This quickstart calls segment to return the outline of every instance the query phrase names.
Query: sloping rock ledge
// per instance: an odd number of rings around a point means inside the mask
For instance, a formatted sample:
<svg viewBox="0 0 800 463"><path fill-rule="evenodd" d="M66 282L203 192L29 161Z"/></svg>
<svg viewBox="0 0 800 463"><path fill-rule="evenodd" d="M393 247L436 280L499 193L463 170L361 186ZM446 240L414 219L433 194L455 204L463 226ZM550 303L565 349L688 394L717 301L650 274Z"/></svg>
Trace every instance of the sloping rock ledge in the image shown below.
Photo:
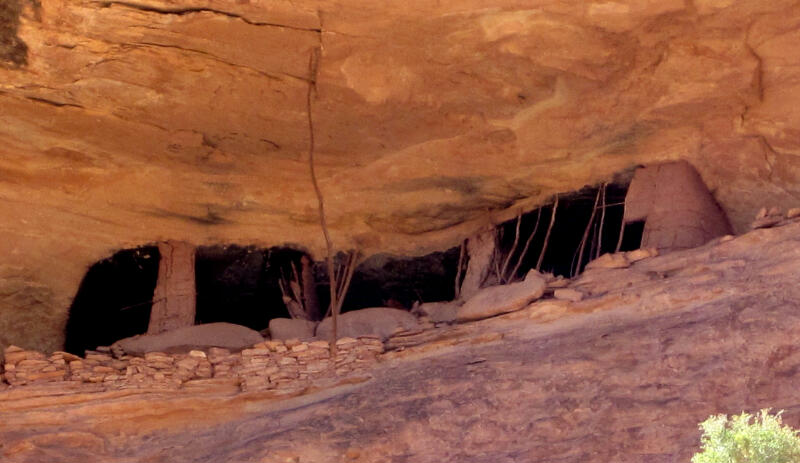
<svg viewBox="0 0 800 463"><path fill-rule="evenodd" d="M699 445L697 423L712 413L730 413L767 407L784 410L787 424L800 425L800 290L795 282L800 269L800 223L791 223L684 251L635 262L629 268L593 268L569 285L586 296L582 301L541 300L523 310L478 322L451 326L428 342L382 354L378 364L334 387L305 389L293 397L276 398L270 392L233 393L228 389L95 392L37 387L8 387L0 393L0 454L5 462L132 461L342 462L490 462L534 461L585 462L686 462Z"/></svg>

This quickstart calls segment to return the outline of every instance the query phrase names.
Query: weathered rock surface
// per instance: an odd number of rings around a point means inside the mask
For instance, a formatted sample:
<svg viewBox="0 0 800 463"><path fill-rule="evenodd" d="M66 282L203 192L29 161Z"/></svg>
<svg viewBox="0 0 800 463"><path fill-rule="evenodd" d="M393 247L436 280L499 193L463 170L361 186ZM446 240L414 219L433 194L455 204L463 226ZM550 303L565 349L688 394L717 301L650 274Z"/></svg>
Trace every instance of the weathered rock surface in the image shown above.
<svg viewBox="0 0 800 463"><path fill-rule="evenodd" d="M337 334L339 338L345 337L376 336L384 340L394 333L403 330L413 330L420 327L416 317L407 311L393 308L367 308L340 314L338 318ZM328 317L318 324L316 331L316 337L328 341L332 335L332 317Z"/></svg>
<svg viewBox="0 0 800 463"><path fill-rule="evenodd" d="M453 322L456 320L460 303L453 301L446 302L432 302L420 304L416 309L417 313L427 316L433 323L448 322Z"/></svg>
<svg viewBox="0 0 800 463"><path fill-rule="evenodd" d="M630 251L625 253L625 257L629 263L637 262L638 261L652 257L658 256L660 254L657 248L643 248Z"/></svg>
<svg viewBox="0 0 800 463"><path fill-rule="evenodd" d="M647 163L685 158L695 166L740 233L763 203L792 208L800 191L800 132L800 74L798 49L800 5L796 0L686 1L409 1L142 0L138 1L5 0L0 35L0 246L0 342L54 350L62 345L66 310L88 265L120 248L176 238L199 245L224 242L267 245L295 242L319 254L323 247L307 165L306 93L309 79L317 79L314 114L320 183L327 200L330 227L337 245L371 251L421 253L454 245L489 222L508 218L559 193L610 179L613 173ZM315 77L309 73L309 55L322 46Z"/></svg>
<svg viewBox="0 0 800 463"><path fill-rule="evenodd" d="M521 309L544 294L547 285L545 277L532 269L523 281L508 284L489 287L481 289L477 294L465 302L457 311L457 320L462 321L476 320Z"/></svg>
<svg viewBox="0 0 800 463"><path fill-rule="evenodd" d="M700 445L697 423L712 414L771 408L785 410L785 423L800 427L800 351L796 346L800 331L800 291L795 280L800 268L800 223L756 231L724 242L638 261L628 268L588 272L572 283L590 297L578 303L541 300L524 310L480 322L452 325L441 340L385 355L361 380L281 400L263 392L232 395L230 390L116 391L28 386L0 389L0 454L4 462L145 461L218 461L339 463L343 461L483 462L553 461L582 463L687 461ZM542 318L544 314L559 313L555 319Z"/></svg>
<svg viewBox="0 0 800 463"><path fill-rule="evenodd" d="M586 266L586 270L595 269L608 269L625 268L630 266L630 262L624 253L618 253L614 254L604 254L594 260L589 262Z"/></svg>
<svg viewBox="0 0 800 463"><path fill-rule="evenodd" d="M119 349L129 354L140 355L149 352L157 352L170 351L179 349L186 350L197 347L218 347L232 349L241 349L263 341L263 337L258 332L243 326L227 323L210 323L181 328L155 335L139 335L117 341L112 347Z"/></svg>
<svg viewBox="0 0 800 463"><path fill-rule="evenodd" d="M555 290L553 295L555 299L571 301L572 302L580 302L583 298L583 294L579 291L573 289L565 288Z"/></svg>
<svg viewBox="0 0 800 463"><path fill-rule="evenodd" d="M314 337L315 330L317 322L299 319L277 318L269 321L269 329L270 337L275 340L300 339L308 339Z"/></svg>

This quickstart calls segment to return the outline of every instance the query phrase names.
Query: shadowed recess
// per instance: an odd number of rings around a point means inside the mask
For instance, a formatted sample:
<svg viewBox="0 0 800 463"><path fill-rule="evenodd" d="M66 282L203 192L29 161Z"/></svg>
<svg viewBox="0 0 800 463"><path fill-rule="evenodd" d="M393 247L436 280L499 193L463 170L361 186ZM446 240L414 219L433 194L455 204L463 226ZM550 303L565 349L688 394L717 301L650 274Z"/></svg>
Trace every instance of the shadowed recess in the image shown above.
<svg viewBox="0 0 800 463"><path fill-rule="evenodd" d="M98 346L107 346L120 339L146 332L148 327L153 295L157 280L160 256L157 246L149 246L119 251L111 257L96 263L89 269L82 282L70 308L66 329L65 350L72 353L81 354Z"/></svg>
<svg viewBox="0 0 800 463"><path fill-rule="evenodd" d="M417 257L408 257L380 254L369 257L356 268L342 308L342 312L372 307L389 307L410 309L415 302L427 302L448 301L454 298L454 287L460 248L456 247L442 252L436 252ZM317 292L321 307L327 307L330 300L328 278L324 262L318 262L315 266L315 276L318 283ZM344 257L340 254L339 259Z"/></svg>
<svg viewBox="0 0 800 463"><path fill-rule="evenodd" d="M276 247L268 249L257 248L252 246L221 245L198 248L196 263L197 308L196 317L196 324L219 322L225 322L243 325L255 330L265 330L272 318L287 318L289 314L283 301L279 283L282 276L292 277L292 265L300 269L300 260L304 253L293 249Z"/></svg>
<svg viewBox="0 0 800 463"><path fill-rule="evenodd" d="M0 66L15 68L23 66L27 64L27 56L28 46L17 36L18 32L22 7L21 0L4 0L0 2Z"/></svg>
<svg viewBox="0 0 800 463"><path fill-rule="evenodd" d="M569 277L577 266L577 256L588 222L593 219L587 236L580 268L574 273L580 273L588 262L592 260L598 255L615 251L621 228L624 208L623 204L628 188L627 184L614 183L607 185L605 207L599 204L593 218L592 213L599 189L595 187L587 187L574 193L561 195L553 227L542 263L541 271ZM516 277L524 277L528 270L535 267L544 243L552 211L552 204L542 207L538 229L536 225L538 209L522 215L519 242L514 255L515 262L526 241L536 227L536 232L527 251L523 257ZM516 218L499 225L499 247L504 255L510 251L514 242ZM643 227L631 226L626 227L621 250L639 249ZM603 221L602 237L600 231L601 216ZM602 209L606 210L605 217L602 217Z"/></svg>
<svg viewBox="0 0 800 463"><path fill-rule="evenodd" d="M303 252L287 248L263 248L219 245L197 248L195 274L197 292L195 324L226 322L242 325L257 330L264 330L272 318L289 317L278 282L283 277L291 277L293 264L298 269ZM108 346L121 339L147 332L155 289L158 278L160 255L157 247L150 246L120 251L108 258L94 264L86 274L70 308L66 331L65 351L82 354L99 346Z"/></svg>

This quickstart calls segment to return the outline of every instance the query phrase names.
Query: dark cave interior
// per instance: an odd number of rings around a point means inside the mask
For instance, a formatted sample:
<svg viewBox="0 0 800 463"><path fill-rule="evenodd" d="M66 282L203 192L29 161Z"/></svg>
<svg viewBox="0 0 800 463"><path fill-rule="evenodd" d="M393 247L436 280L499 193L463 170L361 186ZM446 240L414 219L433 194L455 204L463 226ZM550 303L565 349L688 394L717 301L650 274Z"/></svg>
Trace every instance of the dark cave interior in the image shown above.
<svg viewBox="0 0 800 463"><path fill-rule="evenodd" d="M266 330L271 319L290 317L283 300L279 282L301 266L304 251L286 247L260 248L252 246L217 245L197 248L195 265L196 299L196 324L226 322L242 325L258 331ZM158 277L160 255L157 247L152 245L123 250L93 265L86 274L70 308L66 331L65 350L77 354L147 331L154 291ZM410 309L415 302L447 301L454 298L460 247L417 257L401 257L384 254L371 255L357 266L343 306L343 312L370 307L390 307ZM589 187L560 197L555 219L540 270L568 277L580 272L595 256L615 250L622 224L623 204L627 189L626 184L608 184L604 196L598 196L601 187ZM498 248L502 258L513 250L508 269L513 269L519 260L518 270L507 281L523 278L528 270L535 267L544 243L553 208L552 203L498 225ZM313 263L313 275L320 307L327 308L330 299L327 270L324 262ZM621 251L639 248L644 222L627 224ZM578 269L578 253L585 238L583 257ZM522 255L526 242L530 239L527 251ZM517 227L520 235L515 239Z"/></svg>

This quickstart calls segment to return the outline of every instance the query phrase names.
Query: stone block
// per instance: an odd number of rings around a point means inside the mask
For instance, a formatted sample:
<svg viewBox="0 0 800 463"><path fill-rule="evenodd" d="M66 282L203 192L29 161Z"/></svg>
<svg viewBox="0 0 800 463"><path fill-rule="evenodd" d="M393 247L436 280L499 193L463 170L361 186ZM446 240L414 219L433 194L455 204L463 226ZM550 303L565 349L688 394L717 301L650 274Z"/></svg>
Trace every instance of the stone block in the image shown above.
<svg viewBox="0 0 800 463"><path fill-rule="evenodd" d="M317 322L299 319L277 318L269 321L269 330L271 339L274 340L300 339L300 340L313 338Z"/></svg>
<svg viewBox="0 0 800 463"><path fill-rule="evenodd" d="M337 337L357 337L367 335L373 335L384 340L391 336L398 328L406 330L418 329L419 323L416 317L408 311L391 308L367 308L341 314L338 318L338 324ZM330 339L332 334L332 320L329 316L318 325L316 334L319 339Z"/></svg>
<svg viewBox="0 0 800 463"><path fill-rule="evenodd" d="M505 285L495 286L481 289L475 296L468 300L458 309L457 320L462 321L476 320L522 309L530 303L543 295L546 285L545 279L539 275L531 273L522 281Z"/></svg>

